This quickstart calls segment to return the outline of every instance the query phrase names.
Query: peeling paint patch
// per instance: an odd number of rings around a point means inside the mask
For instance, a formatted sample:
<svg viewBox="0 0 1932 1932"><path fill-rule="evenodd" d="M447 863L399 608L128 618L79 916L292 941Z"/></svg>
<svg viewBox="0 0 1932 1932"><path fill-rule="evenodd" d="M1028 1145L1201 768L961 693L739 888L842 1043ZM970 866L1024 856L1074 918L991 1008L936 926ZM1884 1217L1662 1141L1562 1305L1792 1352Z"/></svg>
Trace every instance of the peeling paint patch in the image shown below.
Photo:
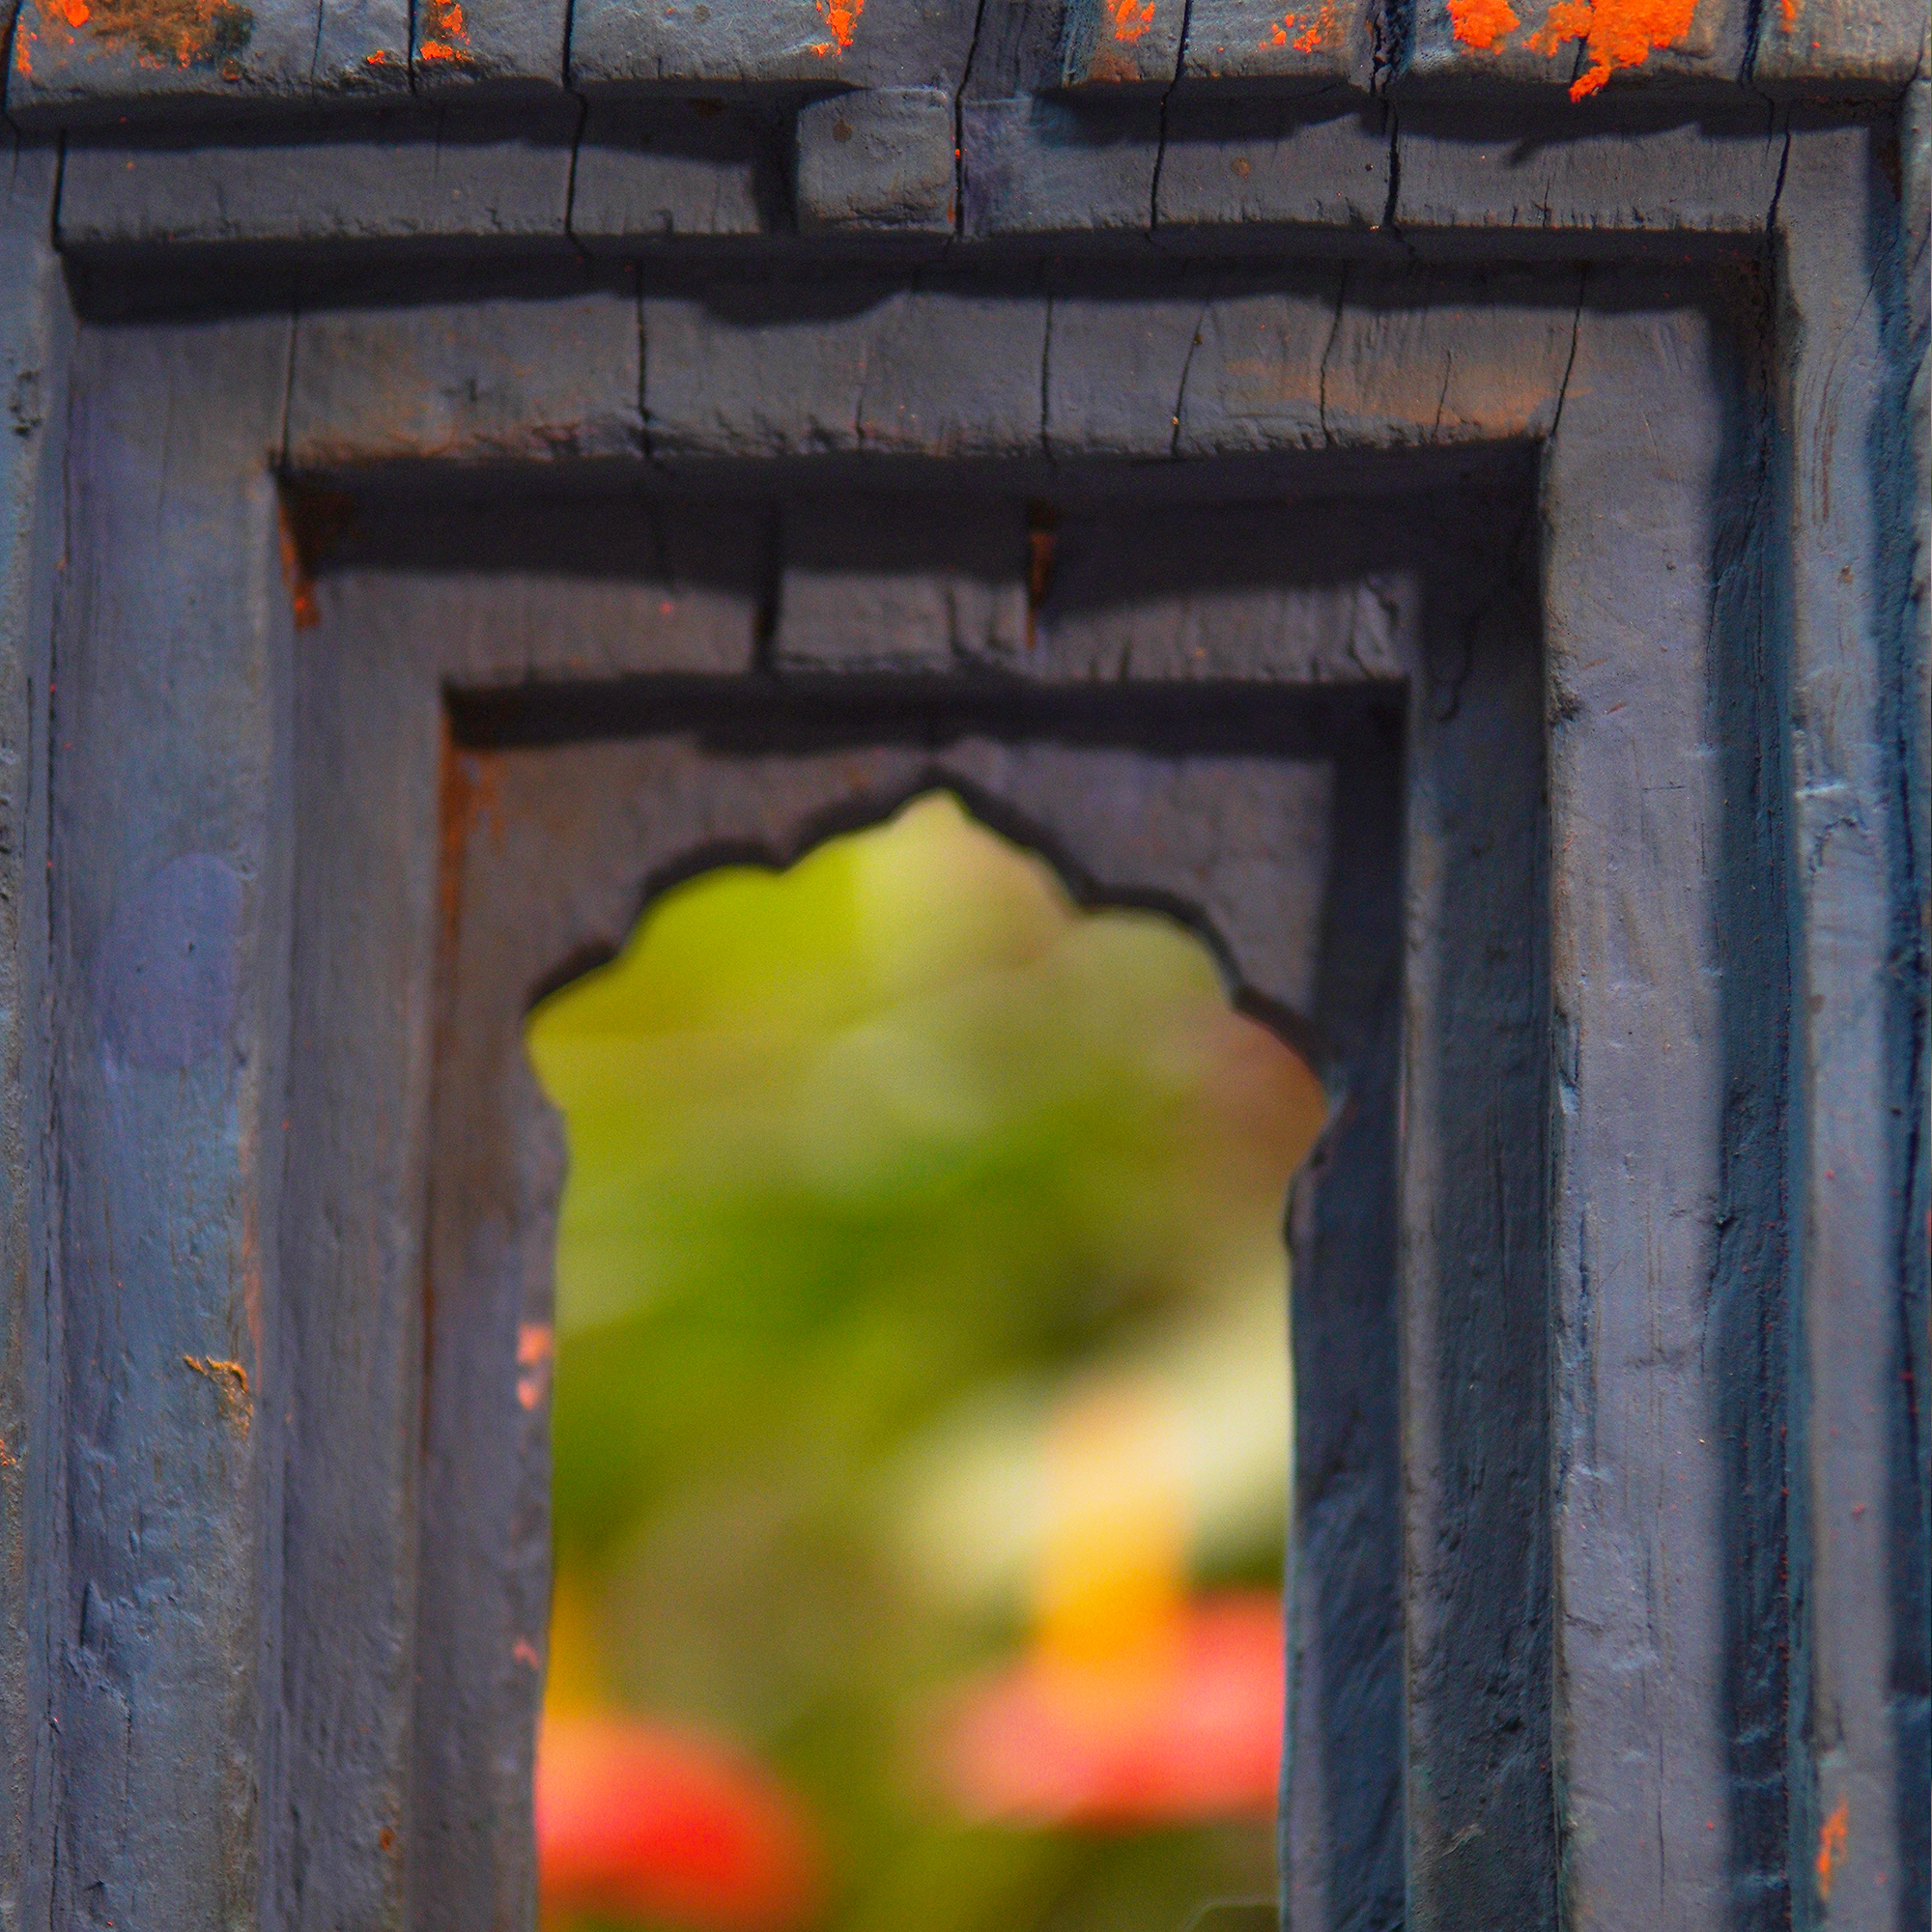
<svg viewBox="0 0 1932 1932"><path fill-rule="evenodd" d="M815 9L828 31L829 39L813 43L812 51L822 58L833 56L849 49L867 0L814 0Z"/></svg>
<svg viewBox="0 0 1932 1932"><path fill-rule="evenodd" d="M1818 1894L1821 1902L1828 1902L1837 1867L1844 1856L1848 1837L1849 1801L1841 1800L1835 1808L1821 1824L1816 1865Z"/></svg>
<svg viewBox="0 0 1932 1932"><path fill-rule="evenodd" d="M246 1369L240 1362L217 1358L184 1355L183 1360L186 1367L210 1380L216 1389L223 1414L246 1433L252 1417L252 1400Z"/></svg>
<svg viewBox="0 0 1932 1932"><path fill-rule="evenodd" d="M1488 50L1499 40L1520 26L1519 18L1506 0L1448 0L1448 11L1455 38L1460 43L1479 50Z"/></svg>
<svg viewBox="0 0 1932 1932"><path fill-rule="evenodd" d="M1145 0L1145 4L1138 4L1138 0L1107 0L1110 22L1113 38L1120 43L1130 44L1138 41L1152 25L1155 13L1155 0Z"/></svg>
<svg viewBox="0 0 1932 1932"><path fill-rule="evenodd" d="M1569 88L1574 102L1601 89L1616 70L1640 65L1652 51L1665 48L1682 40L1690 31L1696 0L1558 0L1550 8L1542 30L1526 43L1532 49L1555 56L1568 41L1583 41L1591 63Z"/></svg>
<svg viewBox="0 0 1932 1932"><path fill-rule="evenodd" d="M22 74L31 73L30 43L43 36L58 45L75 46L83 34L99 49L131 51L143 67L218 67L226 71L248 46L255 23L252 11L234 0L35 0L40 34L25 29L16 36L15 66Z"/></svg>

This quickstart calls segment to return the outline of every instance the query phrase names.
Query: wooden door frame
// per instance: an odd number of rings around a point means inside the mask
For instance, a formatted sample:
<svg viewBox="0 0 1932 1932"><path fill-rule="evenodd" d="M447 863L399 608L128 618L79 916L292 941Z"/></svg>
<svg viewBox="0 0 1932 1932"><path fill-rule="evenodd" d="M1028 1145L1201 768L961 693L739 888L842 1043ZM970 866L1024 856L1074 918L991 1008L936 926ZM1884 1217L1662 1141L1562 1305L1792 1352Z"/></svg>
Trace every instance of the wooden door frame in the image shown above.
<svg viewBox="0 0 1932 1932"><path fill-rule="evenodd" d="M1287 1878L1295 1925L1514 1922L1527 1871L1540 1923L1729 1925L1794 1898L1806 1922L1887 1925L1924 1873L1922 1722L1892 1691L1923 1597L1924 1473L1899 1448L1922 1377L1922 1059L1923 668L1922 355L1883 126L1856 116L1790 128L1770 224L1652 245L1609 188L1600 237L1560 250L1476 216L1430 260L1334 259L854 268L861 288L596 272L448 298L431 273L294 309L265 282L208 315L111 312L127 290L64 279L46 244L54 156L22 143L12 185L17 451L10 452L7 1217L5 1753L20 1824L6 1843L24 1921L438 1923L460 1851L417 1837L414 1740L422 1316L446 840L474 823L459 730L492 693L644 678L785 679L783 517L766 595L687 599L593 553L596 493L714 491L823 504L855 488L972 487L1010 501L1104 487L1108 465L1298 515L1311 496L1383 515L1377 465L1412 466L1441 508L1401 531L1475 597L1404 667L1403 890L1400 956L1395 1332L1385 1415L1301 1470L1349 1518L1400 1485L1402 1667L1337 1672L1339 1719L1293 1747ZM1294 1836L1327 1745L1373 1736L1392 1696L1400 1749L1363 1752L1368 1800L1339 1839ZM507 494L551 529L511 570L466 567L463 526ZM807 656L813 679L1040 678L1024 664L894 662L883 631L854 667ZM531 1703L469 1686L474 1747L522 1765ZM1536 1425L1496 1426L1525 1305L1541 1324ZM1538 639L1529 739L1486 672L1509 634ZM1301 1560L1345 1569L1356 1546L1308 1511ZM527 1914L527 1865L510 1858L488 1903L492 1923ZM1509 526L1456 467L1518 475ZM338 495L385 536L363 554L332 519ZM1530 744L1548 797L1494 780ZM1498 1576L1528 1586L1515 1619L1490 1622ZM1321 685L1339 669L1306 659L1277 680ZM1094 682L1095 658L1038 679Z"/></svg>

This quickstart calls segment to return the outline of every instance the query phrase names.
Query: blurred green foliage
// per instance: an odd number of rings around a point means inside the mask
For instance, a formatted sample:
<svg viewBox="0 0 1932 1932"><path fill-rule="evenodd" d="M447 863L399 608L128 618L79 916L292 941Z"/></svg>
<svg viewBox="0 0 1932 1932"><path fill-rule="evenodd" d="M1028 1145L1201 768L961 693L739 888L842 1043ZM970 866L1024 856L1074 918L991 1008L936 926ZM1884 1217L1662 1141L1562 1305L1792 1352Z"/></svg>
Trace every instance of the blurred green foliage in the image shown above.
<svg viewBox="0 0 1932 1932"><path fill-rule="evenodd" d="M1077 913L1046 867L987 833L940 793L871 832L827 842L784 874L732 867L692 881L654 905L620 958L544 1003L527 1033L538 1074L565 1118L571 1163L559 1228L554 1510L561 1590L574 1605L554 1640L554 1691L708 1725L755 1750L809 1801L833 1847L836 1932L1177 1932L1202 1899L1272 1889L1271 1826L1256 1822L1117 1834L973 1825L951 1814L930 1775L931 1730L962 1674L1017 1652L1042 1527L1036 1476L1040 1431L1066 1388L1118 1371L1170 1376L1196 1426L1192 1578L1279 1578L1287 1500L1284 1189L1320 1118L1315 1083L1280 1043L1234 1012L1206 948L1166 920L1136 912Z"/></svg>

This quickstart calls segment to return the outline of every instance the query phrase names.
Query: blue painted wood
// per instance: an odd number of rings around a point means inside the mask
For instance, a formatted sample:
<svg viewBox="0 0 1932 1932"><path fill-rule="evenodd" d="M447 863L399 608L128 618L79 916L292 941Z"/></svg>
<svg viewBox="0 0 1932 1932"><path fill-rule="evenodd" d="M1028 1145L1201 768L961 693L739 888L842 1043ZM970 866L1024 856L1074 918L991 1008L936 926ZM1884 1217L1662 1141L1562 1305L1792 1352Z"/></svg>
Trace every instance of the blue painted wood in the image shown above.
<svg viewBox="0 0 1932 1932"><path fill-rule="evenodd" d="M48 533L58 528L71 319L50 240L58 156L53 145L9 138L0 202L0 398L7 432L0 436L0 1925L45 1923L52 1874L52 1734L46 1721L52 1661L49 1612L64 1576L52 1476L62 1455L64 1384L51 1360L59 1320L45 1293L47 1089L47 766L54 555Z"/></svg>
<svg viewBox="0 0 1932 1932"><path fill-rule="evenodd" d="M264 1833L279 1827L273 1777L274 1691L280 1676L282 1425L275 1215L281 1178L289 872L288 601L280 582L273 476L288 376L289 323L275 318L171 329L82 332L75 354L67 472L68 541L54 648L49 843L57 1202L50 1236L67 1413L54 1509L67 1533L49 1697L57 1818L52 1922L177 1925L250 1922L259 1915ZM203 385L219 370L219 408Z"/></svg>
<svg viewBox="0 0 1932 1932"><path fill-rule="evenodd" d="M1831 1927L1918 1923L1927 1914L1926 1332L1926 678L1924 526L1924 189L1918 175L1912 229L1902 231L1891 128L1822 130L1796 147L1777 213L1792 359L1782 430L1790 537L1789 612L1798 1114L1790 1186L1799 1270L1791 1487L1794 1551L1806 1580L1793 1661L1791 1866L1797 1922Z"/></svg>

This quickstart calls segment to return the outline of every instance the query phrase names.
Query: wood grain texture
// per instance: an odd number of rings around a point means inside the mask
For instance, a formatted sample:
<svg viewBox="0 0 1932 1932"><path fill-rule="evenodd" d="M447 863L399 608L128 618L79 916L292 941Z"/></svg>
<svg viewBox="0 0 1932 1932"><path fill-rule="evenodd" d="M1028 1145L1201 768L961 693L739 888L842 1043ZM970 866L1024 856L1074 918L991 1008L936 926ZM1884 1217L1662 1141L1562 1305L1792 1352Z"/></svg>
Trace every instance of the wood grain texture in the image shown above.
<svg viewBox="0 0 1932 1932"><path fill-rule="evenodd" d="M1795 149L1778 220L1786 271L1784 323L1795 348L1784 427L1790 490L1790 669L1799 1116L1791 1186L1798 1259L1797 1421L1793 1461L1794 1545L1807 1578L1794 1677L1791 1861L1796 1902L1810 1925L1916 1924L1927 1912L1925 1348L1925 664L1923 526L1924 268L1922 177L1913 229L1902 224L1889 128L1819 131Z"/></svg>
<svg viewBox="0 0 1932 1932"><path fill-rule="evenodd" d="M1507 249L1526 233L1587 235L1602 251L1637 253L1658 234L1741 236L1762 230L1771 215L1786 153L1785 128L1758 102L1741 103L1728 114L1605 99L1573 105L1565 101L1537 115L1524 107L1404 105L1396 144L1399 184L1392 216L1406 234L1425 229L1479 232L1485 245Z"/></svg>
<svg viewBox="0 0 1932 1932"><path fill-rule="evenodd" d="M1556 1813L1550 1760L1549 1242L1548 1203L1548 878L1542 659L1533 516L1527 489L1449 525L1435 542L1425 622L1409 689L1405 841L1400 1268L1404 1746L1407 1927L1549 1926L1556 1922Z"/></svg>
<svg viewBox="0 0 1932 1932"><path fill-rule="evenodd" d="M1725 579L1748 566L1728 552L1752 468L1739 427L1739 347L1694 292L1593 277L1546 475L1544 577L1550 712L1554 1228L1552 1446L1556 1491L1553 1764L1561 1811L1564 1912L1589 1926L1768 1924L1778 1901L1749 1895L1750 1835L1783 1797L1775 1748L1769 1788L1754 1788L1737 1755L1739 1726L1766 1717L1754 1697L1726 1695L1783 1635L1776 1599L1751 1616L1750 1586L1783 1552L1717 1559L1734 1518L1764 1505L1739 1490L1782 1420L1776 1379L1741 1411L1732 1382L1764 1317L1763 1348L1775 1369L1781 1335L1782 1246L1777 1224L1783 952L1777 806L1757 810L1738 773L1759 750L1751 691L1724 630ZM1640 433L1626 434L1634 394L1642 396Z"/></svg>
<svg viewBox="0 0 1932 1932"><path fill-rule="evenodd" d="M799 88L810 89L935 87L955 92L963 82L978 12L977 0L873 0L846 14L817 0L668 0L649 8L633 7L624 0L578 0L571 16L570 83L590 93L640 92L667 86L691 90Z"/></svg>
<svg viewBox="0 0 1932 1932"><path fill-rule="evenodd" d="M1778 0L1777 6L1761 14L1751 65L1752 84L1773 94L1794 94L1824 85L1890 96L1926 71L1927 13L1908 0Z"/></svg>
<svg viewBox="0 0 1932 1932"><path fill-rule="evenodd" d="M283 1593L289 1621L279 1700L282 1805L273 1825L268 1920L296 1932L349 1925L399 1928L407 1923L412 1855L416 1634L415 1569L421 1443L423 1230L438 918L437 820L440 713L433 651L438 630L408 606L356 595L356 580L327 576L312 587L316 623L298 637L295 681L297 834L286 1132L294 1149L277 1232L285 1292L286 1481Z"/></svg>
<svg viewBox="0 0 1932 1932"><path fill-rule="evenodd" d="M271 461L280 444L290 345L284 318L83 334L75 351L67 502L71 535L56 631L49 852L53 969L65 993L53 1010L61 1354L70 1410L56 1505L69 1536L52 1709L59 1794L53 1922L242 1924L257 1918L272 1788L272 1693L279 1677L282 1421L290 1392L276 1375L281 1326L277 1255L289 929L289 603L280 579ZM220 370L220 408L207 408L209 370Z"/></svg>
<svg viewBox="0 0 1932 1932"><path fill-rule="evenodd" d="M101 132L69 143L58 221L61 245L74 251L219 244L298 244L311 261L319 249L403 242L439 251L459 241L465 250L565 248L573 141L581 112L575 102L527 108L511 125L496 110L455 107L385 109L347 127L300 123L254 135L200 128Z"/></svg>
<svg viewBox="0 0 1932 1932"><path fill-rule="evenodd" d="M1046 303L934 282L911 289L856 275L791 288L715 280L702 298L645 295L643 305L645 413L649 448L660 457L784 456L842 452L931 456L1032 456L1038 450L1041 361L1046 334Z"/></svg>
<svg viewBox="0 0 1932 1932"><path fill-rule="evenodd" d="M0 1923L10 1928L46 1922L52 1879L52 1733L45 1722L57 1605L63 1589L62 1538L50 1505L64 1422L60 1378L51 1360L59 1333L46 1298L45 1144L50 1127L47 1053L47 772L51 638L71 322L49 236L58 156L52 145L12 138L0 204L0 385L10 432L0 443Z"/></svg>
<svg viewBox="0 0 1932 1932"><path fill-rule="evenodd" d="M638 302L620 274L617 287L542 302L504 300L403 308L324 311L302 318L297 330L290 379L286 461L298 472L388 460L589 461L639 456L642 447Z"/></svg>

